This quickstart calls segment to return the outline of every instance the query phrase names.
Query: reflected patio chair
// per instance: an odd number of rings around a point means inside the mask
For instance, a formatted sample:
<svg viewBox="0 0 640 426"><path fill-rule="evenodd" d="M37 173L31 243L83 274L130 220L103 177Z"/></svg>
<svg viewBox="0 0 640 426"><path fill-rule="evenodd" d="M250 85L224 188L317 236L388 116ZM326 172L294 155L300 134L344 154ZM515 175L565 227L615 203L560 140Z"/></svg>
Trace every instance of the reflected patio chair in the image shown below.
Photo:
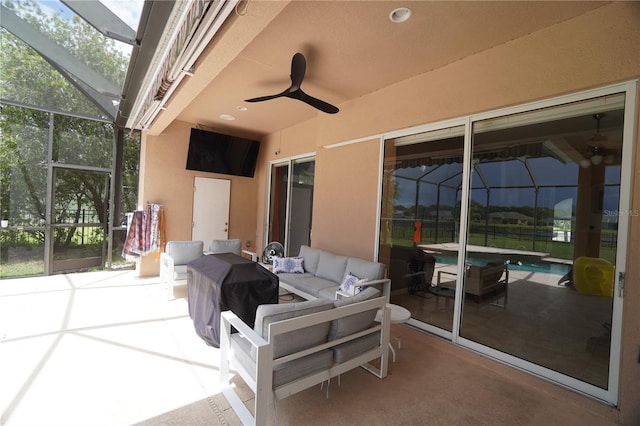
<svg viewBox="0 0 640 426"><path fill-rule="evenodd" d="M482 301L483 296L490 294L496 294L504 292L504 303L501 305L496 301L491 304L503 307L506 306L508 299L508 287L509 273L508 266L501 262L490 262L486 265L469 265L466 269L466 275L464 285L464 290L466 294L474 295L477 303ZM451 281L445 284L442 280L442 275L447 275L455 277L457 273L446 271L438 271L437 278L436 287L450 287Z"/></svg>
<svg viewBox="0 0 640 426"><path fill-rule="evenodd" d="M390 270L389 274L395 289L403 288L407 288L409 293L413 294L417 292L426 292L431 286L436 260L433 256L416 247L394 246L391 249Z"/></svg>
<svg viewBox="0 0 640 426"><path fill-rule="evenodd" d="M167 285L168 297L169 301L174 298L174 287L179 284L184 285L187 281L187 264L199 258L204 255L203 251L204 241L169 241L166 245L165 252L161 253L160 264L160 283Z"/></svg>

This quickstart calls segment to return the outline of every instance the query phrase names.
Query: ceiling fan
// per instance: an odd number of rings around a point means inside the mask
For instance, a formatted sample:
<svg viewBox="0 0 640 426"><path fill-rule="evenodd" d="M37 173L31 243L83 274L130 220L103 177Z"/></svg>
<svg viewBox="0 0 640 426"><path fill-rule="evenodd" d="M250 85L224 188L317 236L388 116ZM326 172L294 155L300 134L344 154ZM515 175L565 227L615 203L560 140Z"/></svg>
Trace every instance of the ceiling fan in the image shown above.
<svg viewBox="0 0 640 426"><path fill-rule="evenodd" d="M302 53L295 53L292 59L290 79L291 77L291 84L289 88L278 94L254 98L244 100L247 102L258 102L265 101L281 97L287 97L299 100L306 103L319 110L329 114L334 114L338 112L338 108L326 102L311 96L302 91L301 86L306 70L306 60Z"/></svg>

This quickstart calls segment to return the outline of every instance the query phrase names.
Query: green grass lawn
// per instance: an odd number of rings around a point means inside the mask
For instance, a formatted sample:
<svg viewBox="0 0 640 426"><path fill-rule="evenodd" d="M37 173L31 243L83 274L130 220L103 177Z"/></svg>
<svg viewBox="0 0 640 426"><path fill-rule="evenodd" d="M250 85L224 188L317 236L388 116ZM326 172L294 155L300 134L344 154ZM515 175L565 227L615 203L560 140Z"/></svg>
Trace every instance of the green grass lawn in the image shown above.
<svg viewBox="0 0 640 426"><path fill-rule="evenodd" d="M7 278L23 276L39 275L44 273L44 260L29 260L23 261L17 260L12 262L2 262L0 265L0 278Z"/></svg>
<svg viewBox="0 0 640 426"><path fill-rule="evenodd" d="M509 236L497 236L487 235L486 244L485 243L485 234L474 233L469 235L467 243L471 245L530 251L549 253L549 257L569 260L573 261L574 244L555 241L537 241L534 249L533 240ZM609 261L615 265L615 248L605 246L600 249L600 257ZM413 241L410 239L402 238L393 238L393 245L413 246ZM433 242L423 241L423 244L428 244Z"/></svg>

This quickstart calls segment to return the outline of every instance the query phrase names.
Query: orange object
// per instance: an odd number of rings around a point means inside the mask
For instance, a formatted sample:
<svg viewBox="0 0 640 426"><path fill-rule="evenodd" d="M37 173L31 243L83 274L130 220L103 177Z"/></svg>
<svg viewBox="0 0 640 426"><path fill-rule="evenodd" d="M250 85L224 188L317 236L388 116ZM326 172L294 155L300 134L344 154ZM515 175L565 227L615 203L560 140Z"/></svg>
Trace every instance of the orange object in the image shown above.
<svg viewBox="0 0 640 426"><path fill-rule="evenodd" d="M414 224L415 229L413 237L413 241L416 245L417 244L421 242L421 228L422 222L420 221L415 221Z"/></svg>

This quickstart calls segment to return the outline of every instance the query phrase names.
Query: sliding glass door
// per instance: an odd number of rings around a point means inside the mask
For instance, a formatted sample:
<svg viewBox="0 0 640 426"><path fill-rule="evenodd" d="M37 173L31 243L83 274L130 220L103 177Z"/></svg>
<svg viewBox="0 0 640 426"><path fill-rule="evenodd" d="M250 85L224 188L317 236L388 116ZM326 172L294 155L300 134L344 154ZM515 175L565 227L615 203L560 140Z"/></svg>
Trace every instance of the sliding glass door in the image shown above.
<svg viewBox="0 0 640 426"><path fill-rule="evenodd" d="M431 331L447 334L453 331L455 283L451 279L457 272L460 223L460 202L462 194L463 168L464 126L453 126L385 140L385 172L383 182L383 214L380 238L380 258L386 260L393 287L392 302L410 310L414 319L432 327ZM442 250L443 246L450 248L445 254ZM431 283L442 283L438 287Z"/></svg>
<svg viewBox="0 0 640 426"><path fill-rule="evenodd" d="M284 246L286 255L298 255L301 245L311 245L311 229L313 205L315 157L306 157L273 164L271 165L269 204L267 238L267 243L274 241L280 242Z"/></svg>
<svg viewBox="0 0 640 426"><path fill-rule="evenodd" d="M459 336L603 389L608 389L615 275L619 237L619 213L624 112L624 94L615 95L474 122L472 138L472 169L469 198L466 256L468 267L462 281L465 297L474 297L474 303L464 303Z"/></svg>
<svg viewBox="0 0 640 426"><path fill-rule="evenodd" d="M380 231L380 260L387 264L392 282L392 302L411 310L412 324L478 351L609 402L616 403L622 288L625 265L629 208L632 126L635 108L635 83L515 108L472 116L440 126L426 126L421 131L399 132L384 138L384 167Z"/></svg>

